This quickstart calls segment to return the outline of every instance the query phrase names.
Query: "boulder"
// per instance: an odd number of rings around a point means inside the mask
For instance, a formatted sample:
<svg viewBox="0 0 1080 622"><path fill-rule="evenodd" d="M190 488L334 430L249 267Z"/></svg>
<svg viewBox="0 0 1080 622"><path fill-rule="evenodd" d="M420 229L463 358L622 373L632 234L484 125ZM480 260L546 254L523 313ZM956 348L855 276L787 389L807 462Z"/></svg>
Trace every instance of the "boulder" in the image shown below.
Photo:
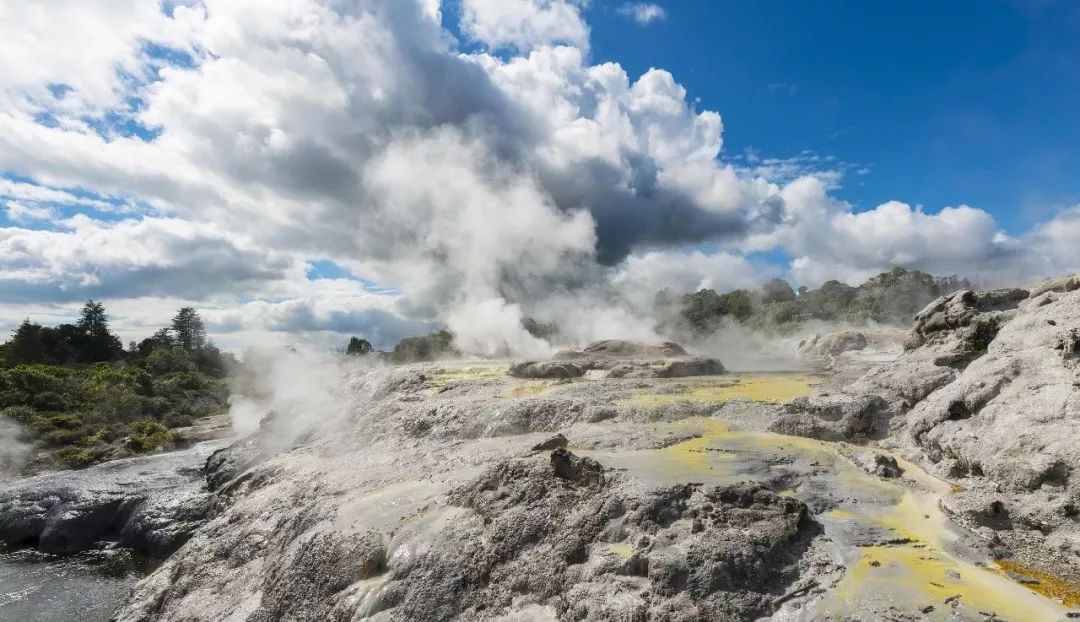
<svg viewBox="0 0 1080 622"><path fill-rule="evenodd" d="M1048 292L1068 293L1080 289L1080 274L1070 276L1053 278L1041 282L1035 285L1030 288L1030 297L1034 298Z"/></svg>
<svg viewBox="0 0 1080 622"><path fill-rule="evenodd" d="M800 355L805 358L815 358L838 355L844 352L862 350L868 346L868 340L864 333L857 331L843 331L835 333L815 335L800 342L798 349Z"/></svg>
<svg viewBox="0 0 1080 622"><path fill-rule="evenodd" d="M856 456L855 461L863 470L872 475L886 479L894 479L900 477L904 472L894 457L888 455L870 451Z"/></svg>
<svg viewBox="0 0 1080 622"><path fill-rule="evenodd" d="M565 448L568 444L568 440L564 435L560 433L537 444L530 449L533 451L544 451L553 450L559 448Z"/></svg>
<svg viewBox="0 0 1080 622"><path fill-rule="evenodd" d="M814 394L796 399L783 406L780 414L769 428L773 432L826 440L847 440L864 439L880 435L887 421L885 403L880 396L872 395L854 395L843 393L829 394Z"/></svg>
<svg viewBox="0 0 1080 622"><path fill-rule="evenodd" d="M572 363L557 361L538 362L534 361L526 361L518 363L511 364L509 368L509 375L520 378L539 379L564 379L581 377L585 372L581 367Z"/></svg>
<svg viewBox="0 0 1080 622"><path fill-rule="evenodd" d="M659 368L656 372L656 377L665 378L712 375L720 375L725 373L725 368L718 360L710 358L690 358L686 359L676 359Z"/></svg>
<svg viewBox="0 0 1080 622"><path fill-rule="evenodd" d="M559 360L572 360L576 358L655 358L684 357L688 355L685 349L675 342L647 343L618 339L609 339L591 343L579 351L573 350L564 350L557 353L554 357Z"/></svg>

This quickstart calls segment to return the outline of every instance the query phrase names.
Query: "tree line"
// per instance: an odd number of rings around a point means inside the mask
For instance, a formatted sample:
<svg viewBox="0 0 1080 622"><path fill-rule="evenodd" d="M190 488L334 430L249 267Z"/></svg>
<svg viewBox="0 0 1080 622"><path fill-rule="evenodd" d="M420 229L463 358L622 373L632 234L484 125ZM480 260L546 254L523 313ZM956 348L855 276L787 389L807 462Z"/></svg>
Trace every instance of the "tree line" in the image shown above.
<svg viewBox="0 0 1080 622"><path fill-rule="evenodd" d="M120 339L112 332L104 304L91 299L85 303L76 322L50 327L25 319L6 343L0 344L0 360L8 365L39 364L69 366L143 359L156 349L177 349L189 355L200 370L216 377L224 377L229 360L208 338L204 321L193 307L182 307L171 320L170 324L139 342L131 341L125 351Z"/></svg>
<svg viewBox="0 0 1080 622"><path fill-rule="evenodd" d="M939 296L971 286L969 282L956 276L938 277L919 271L897 267L869 279L857 287L835 280L827 281L816 289L801 287L796 292L787 281L777 278L769 280L756 290L738 289L722 293L708 288L680 296L666 289L658 293L655 302L657 316L663 318L662 332L678 334L688 332L698 335L712 333L726 320L738 322L752 329L770 332L794 330L808 319L863 325L873 323L907 326L918 311Z"/></svg>
<svg viewBox="0 0 1080 622"><path fill-rule="evenodd" d="M0 345L0 417L16 424L18 442L31 449L29 461L19 467L31 471L58 466L80 467L111 459L177 446L185 442L185 430L199 419L228 412L229 383L224 379L237 362L229 354L223 353L209 340L204 322L193 307L180 308L167 325L143 340L130 342L126 350L111 328L104 304L89 299L75 322L49 327L25 319L6 343Z"/></svg>

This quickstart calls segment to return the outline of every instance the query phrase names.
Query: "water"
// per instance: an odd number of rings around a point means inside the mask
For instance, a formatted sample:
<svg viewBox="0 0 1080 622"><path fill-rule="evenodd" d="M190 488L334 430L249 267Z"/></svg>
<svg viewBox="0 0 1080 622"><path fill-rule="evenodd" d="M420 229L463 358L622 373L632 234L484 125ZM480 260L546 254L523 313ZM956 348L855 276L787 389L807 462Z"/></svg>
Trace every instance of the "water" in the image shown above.
<svg viewBox="0 0 1080 622"><path fill-rule="evenodd" d="M105 622L119 603L125 598L134 584L153 569L152 562L134 557L128 551L104 551L65 557L47 556L31 550L0 550L0 622L32 621L41 622Z"/></svg>

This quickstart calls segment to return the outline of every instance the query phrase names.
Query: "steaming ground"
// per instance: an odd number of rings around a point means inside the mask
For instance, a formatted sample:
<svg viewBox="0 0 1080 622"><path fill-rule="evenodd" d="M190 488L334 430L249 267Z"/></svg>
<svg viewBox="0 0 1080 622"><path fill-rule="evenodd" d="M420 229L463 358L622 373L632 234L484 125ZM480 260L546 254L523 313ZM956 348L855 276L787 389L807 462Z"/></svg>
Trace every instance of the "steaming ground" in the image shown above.
<svg viewBox="0 0 1080 622"><path fill-rule="evenodd" d="M517 371L541 378L508 377L507 362L480 360L384 367L347 361L323 368L294 353L269 359L292 383L266 395L273 412L258 434L211 459L208 476L218 498L219 511L162 569L141 583L117 615L117 620L440 619L824 619L1057 620L1080 603L1071 575L1054 577L1049 550L1029 540L1003 553L1003 540L965 529L982 514L968 506L975 497L891 452L846 444L887 435L889 421L860 390L871 381L898 390L926 351L901 353L895 333L847 334L803 343L805 361L831 371L826 376L790 372L671 377L673 358L649 359L662 349L608 343ZM1006 308L1029 294L984 297L960 293L930 306L945 308L955 299L996 322L1022 321ZM319 396L305 409L297 386L335 386L346 390ZM1026 302L1020 313L1072 303L1046 293L1051 302ZM874 363L878 365L855 385L842 377ZM773 434L767 428L837 440L825 441ZM978 322L950 330L961 344ZM1021 494L1003 502L1018 512L1029 501ZM1045 544L1057 546L1071 531L1064 525ZM934 377L918 371L911 381L924 384ZM892 420L892 429L903 430L903 418Z"/></svg>
<svg viewBox="0 0 1080 622"><path fill-rule="evenodd" d="M134 589L114 620L505 620L510 619L1063 620L1080 612L1080 578L1077 574L1075 415L1080 322L1076 314L1080 281L1073 277L1024 289L954 292L929 304L902 341L897 333L845 331L800 341L797 352L810 371L725 372L720 363L670 343L602 342L535 360L462 360L389 366L372 357L330 359L288 350L260 354L264 372L242 380L247 398L234 404L238 426L263 413L257 431L195 465L172 453L117 470L109 464L77 474L89 482L111 473L117 487L74 487L68 474L36 478L0 491L0 534L9 542L59 547L182 546ZM155 492L139 492L143 477L157 483Z"/></svg>

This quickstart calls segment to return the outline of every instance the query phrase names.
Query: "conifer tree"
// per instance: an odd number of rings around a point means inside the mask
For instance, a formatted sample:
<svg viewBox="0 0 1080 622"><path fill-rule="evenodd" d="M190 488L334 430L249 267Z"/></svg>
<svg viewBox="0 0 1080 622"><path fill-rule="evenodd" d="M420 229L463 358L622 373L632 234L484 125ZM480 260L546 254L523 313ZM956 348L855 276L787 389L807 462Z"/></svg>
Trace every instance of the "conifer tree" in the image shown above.
<svg viewBox="0 0 1080 622"><path fill-rule="evenodd" d="M193 352L201 350L207 346L207 335L204 322L193 307L183 307L172 320L172 329L176 345L188 352Z"/></svg>

